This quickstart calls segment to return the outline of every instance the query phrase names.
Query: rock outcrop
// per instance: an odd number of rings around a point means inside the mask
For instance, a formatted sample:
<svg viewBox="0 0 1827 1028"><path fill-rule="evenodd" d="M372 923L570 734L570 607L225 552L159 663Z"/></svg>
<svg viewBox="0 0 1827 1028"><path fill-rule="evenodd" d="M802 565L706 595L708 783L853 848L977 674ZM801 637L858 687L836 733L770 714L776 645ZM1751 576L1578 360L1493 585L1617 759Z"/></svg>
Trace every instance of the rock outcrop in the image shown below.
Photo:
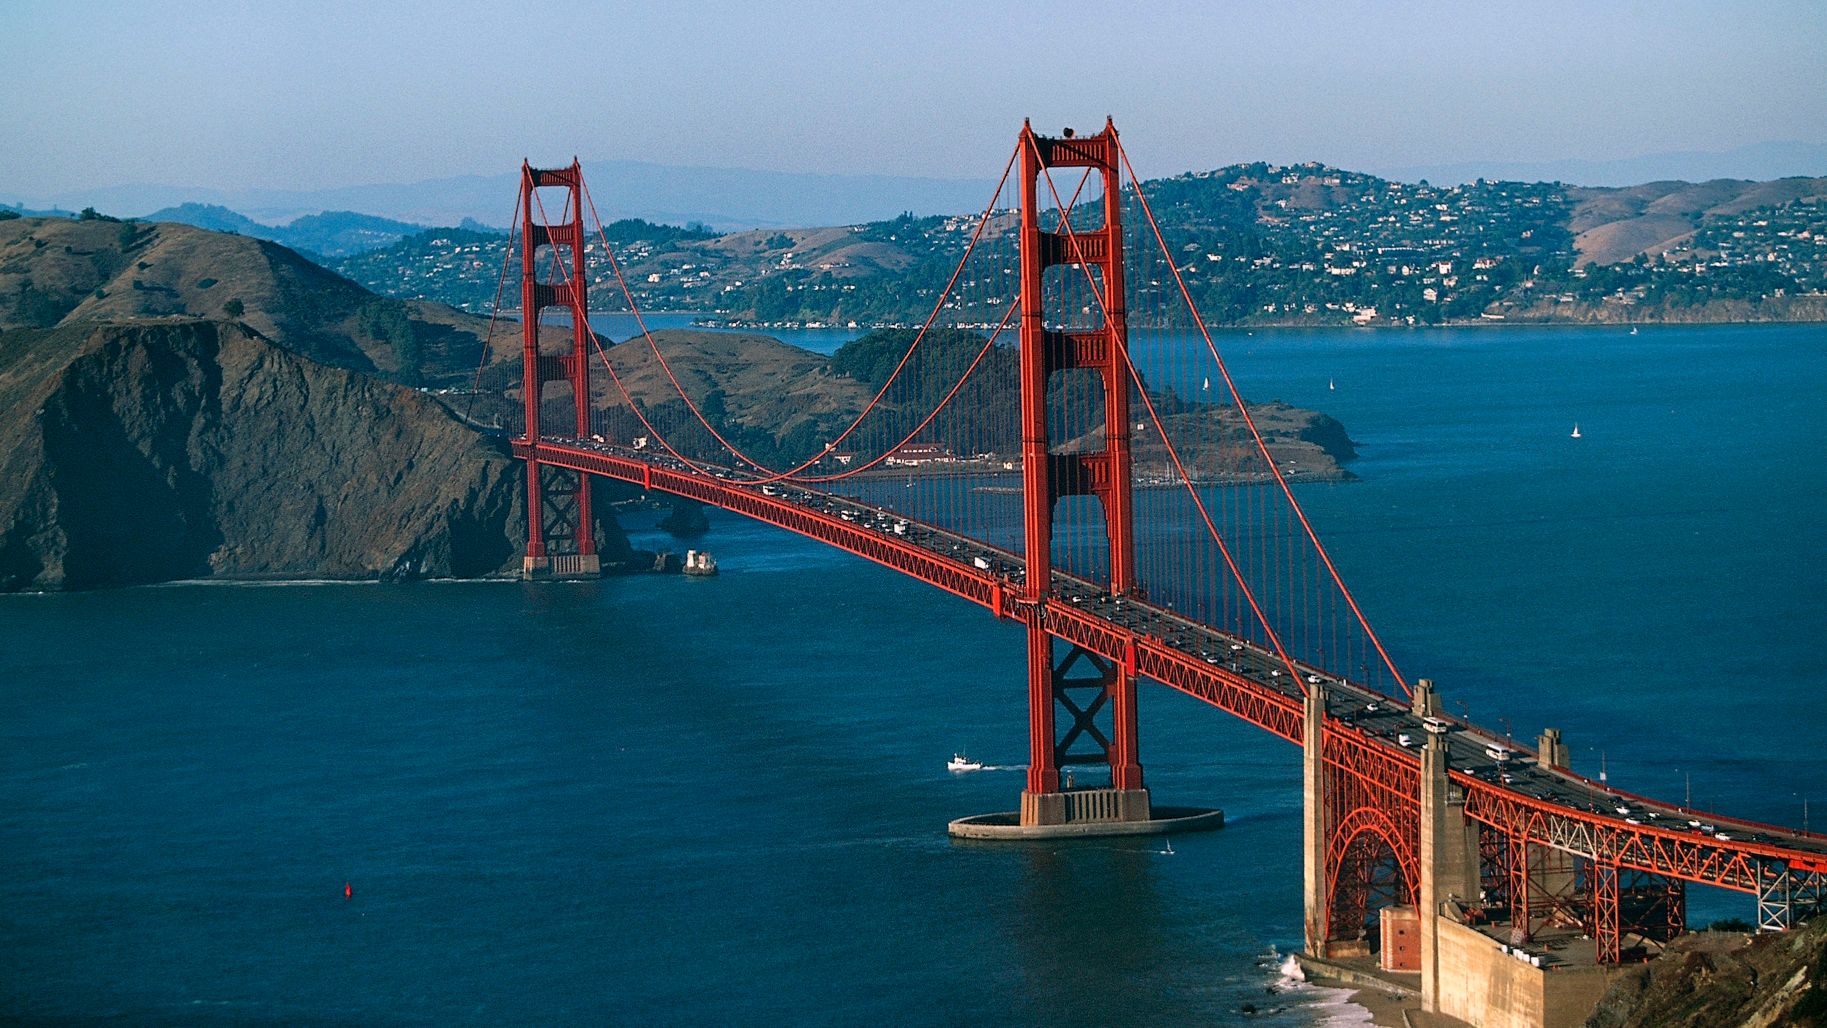
<svg viewBox="0 0 1827 1028"><path fill-rule="evenodd" d="M1753 936L1737 932L1701 932L1679 938L1656 959L1616 981L1586 1023L1589 1028L1822 1028L1827 1025L1827 919L1819 919L1807 929L1778 934Z"/></svg>
<svg viewBox="0 0 1827 1028"><path fill-rule="evenodd" d="M524 530L524 471L501 443L468 429L441 405L417 391L302 358L241 323L174 319L118 324L94 323L0 334L0 590L81 588L201 577L364 578L468 577L516 569ZM610 520L606 561L627 560L626 544Z"/></svg>

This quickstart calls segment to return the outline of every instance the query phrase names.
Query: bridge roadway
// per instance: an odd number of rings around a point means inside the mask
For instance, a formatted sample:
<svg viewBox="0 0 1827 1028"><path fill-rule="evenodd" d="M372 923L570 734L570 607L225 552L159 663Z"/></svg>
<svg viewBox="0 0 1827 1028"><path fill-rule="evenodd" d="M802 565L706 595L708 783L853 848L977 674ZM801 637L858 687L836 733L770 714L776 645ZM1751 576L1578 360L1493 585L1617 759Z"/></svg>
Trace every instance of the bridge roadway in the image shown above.
<svg viewBox="0 0 1827 1028"><path fill-rule="evenodd" d="M514 440L515 455L698 500L806 535L928 582L1016 621L1039 620L1053 634L1300 744L1305 689L1299 677L1324 682L1328 693L1327 723L1328 759L1350 763L1397 805L1419 803L1419 752L1427 728L1405 702L1297 663L1291 672L1271 651L1145 602L1111 596L1089 582L1055 572L1053 596L1037 604L1022 599L1023 561L1017 555L868 504L787 483L748 485L727 468L701 474L671 456L589 440L542 438L536 445ZM1755 894L1775 875L1787 874L1788 890L1819 899L1827 882L1827 836L1697 812L1616 790L1567 771L1538 765L1531 750L1463 719L1447 718L1450 778L1464 792L1466 816L1546 845L1617 866Z"/></svg>

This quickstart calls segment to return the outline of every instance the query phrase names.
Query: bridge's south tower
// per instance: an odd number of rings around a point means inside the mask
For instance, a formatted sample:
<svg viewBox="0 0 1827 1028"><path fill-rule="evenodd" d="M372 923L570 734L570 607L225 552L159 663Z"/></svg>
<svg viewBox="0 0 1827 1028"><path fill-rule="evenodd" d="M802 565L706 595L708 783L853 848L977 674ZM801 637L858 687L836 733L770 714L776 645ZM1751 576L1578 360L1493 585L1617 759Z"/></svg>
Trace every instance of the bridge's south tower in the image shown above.
<svg viewBox="0 0 1827 1028"><path fill-rule="evenodd" d="M1044 622L1042 601L1051 594L1054 515L1060 500L1077 495L1094 496L1102 506L1108 552L1107 589L1114 598L1132 595L1135 589L1131 483L1131 430L1118 139L1109 122L1101 133L1086 137L1044 138L1024 125L1021 142L1020 303L1020 367L1029 671L1030 765L1020 813L1023 826L1053 825L1082 820L1148 821L1149 803L1138 752L1134 661L1113 662L1079 647L1058 643ZM1088 168L1102 179L1102 219L1095 229L1060 224L1055 231L1043 230L1038 178L1050 168ZM1102 387L1101 431L1073 432L1079 440L1102 438L1102 448L1063 450L1052 433L1065 423L1049 406L1049 386L1055 374L1077 370L1094 372ZM1093 294L1076 314L1048 310L1048 295L1068 295L1086 281ZM1062 771L1073 781L1072 765L1086 765L1092 780L1077 788L1062 787ZM1067 279L1049 282L1048 269L1057 267ZM1095 322L1084 328L1087 308Z"/></svg>

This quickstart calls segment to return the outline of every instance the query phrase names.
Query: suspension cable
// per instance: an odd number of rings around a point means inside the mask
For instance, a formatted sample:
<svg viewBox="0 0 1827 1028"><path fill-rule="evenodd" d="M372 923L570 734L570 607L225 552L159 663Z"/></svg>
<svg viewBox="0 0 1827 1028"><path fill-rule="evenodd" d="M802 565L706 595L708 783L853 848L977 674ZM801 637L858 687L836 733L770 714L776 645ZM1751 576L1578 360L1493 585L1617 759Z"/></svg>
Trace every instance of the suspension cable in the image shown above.
<svg viewBox="0 0 1827 1028"><path fill-rule="evenodd" d="M1234 561L1185 468L1157 413L1139 374L1124 345L1123 358L1182 481L1213 538L1217 543L1234 578L1238 583L1279 657L1304 693L1305 684L1273 625L1260 606L1249 584ZM1072 245L1077 264L1087 281L1091 295L1098 305L1106 325L1111 323L1108 304L1090 273L1090 262L1085 259L1081 243L1069 220L1063 219L1061 223L1068 241ZM1048 168L1042 163L1042 175L1057 207L1062 204ZM1038 164L1040 156L1029 132L1022 138L1033 150Z"/></svg>
<svg viewBox="0 0 1827 1028"><path fill-rule="evenodd" d="M643 336L671 384L698 422L731 454L762 473L749 478L750 484L765 484L792 478L820 461L837 444L848 438L878 405L926 338L994 213L995 205L1012 170L1018 152L1012 152L990 201L979 221L957 265L907 352L875 395L844 431L828 443L827 447L787 471L775 471L756 461L726 439L709 421L678 380L670 364L658 347L635 301L620 264L608 243L586 183L582 189L617 281Z"/></svg>
<svg viewBox="0 0 1827 1028"><path fill-rule="evenodd" d="M1017 300L1011 300L1001 320L969 365L935 408L900 442L858 468L830 476L809 476L795 481L806 483L820 483L840 480L878 465L930 425L958 393L993 347L996 340L1005 329L1017 306ZM711 465L691 459L674 447L640 409L607 355L599 337L592 330L588 335L598 356L624 400L651 437L655 439L675 458L698 472L710 473ZM573 286L572 273L558 258L555 249L551 257L553 268L562 283L569 287ZM549 221L541 200L534 194L541 220L549 227ZM744 484L763 484L777 479L756 479Z"/></svg>
<svg viewBox="0 0 1827 1028"><path fill-rule="evenodd" d="M1136 174L1119 139L1117 143L1118 153L1134 187L1142 210L1168 263L1178 289L1238 408L1258 449L1265 458L1275 479L1332 580L1404 694L1413 694L1408 684L1348 588L1272 456L1247 407L1243 402L1196 306L1177 264L1173 259Z"/></svg>
<svg viewBox="0 0 1827 1028"><path fill-rule="evenodd" d="M464 422L470 423L476 395L479 391L481 377L492 352L492 339L499 316L501 300L504 290L506 276L514 250L514 243L521 219L522 197L517 193L513 217L510 223L510 228L488 326L479 360L475 372L470 393L464 412ZM523 310L522 317L527 315Z"/></svg>

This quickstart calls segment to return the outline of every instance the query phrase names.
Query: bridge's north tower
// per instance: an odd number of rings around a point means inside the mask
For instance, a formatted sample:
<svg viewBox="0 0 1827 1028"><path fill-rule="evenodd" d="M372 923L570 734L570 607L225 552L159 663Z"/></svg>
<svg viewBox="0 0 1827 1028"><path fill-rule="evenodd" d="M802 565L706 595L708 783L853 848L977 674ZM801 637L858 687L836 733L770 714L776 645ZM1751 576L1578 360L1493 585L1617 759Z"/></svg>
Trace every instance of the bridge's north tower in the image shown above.
<svg viewBox="0 0 1827 1028"><path fill-rule="evenodd" d="M564 384L570 395L569 408L557 416L565 423L556 434L587 438L590 434L591 396L589 366L590 329L588 315L581 167L575 159L568 168L538 169L523 163L520 191L522 254L523 399L527 464L527 547L523 562L524 578L591 577L600 574L588 475L541 462L537 457L548 385ZM572 341L568 353L543 353L540 313L556 306L569 312ZM563 190L558 220L549 219L541 189Z"/></svg>

